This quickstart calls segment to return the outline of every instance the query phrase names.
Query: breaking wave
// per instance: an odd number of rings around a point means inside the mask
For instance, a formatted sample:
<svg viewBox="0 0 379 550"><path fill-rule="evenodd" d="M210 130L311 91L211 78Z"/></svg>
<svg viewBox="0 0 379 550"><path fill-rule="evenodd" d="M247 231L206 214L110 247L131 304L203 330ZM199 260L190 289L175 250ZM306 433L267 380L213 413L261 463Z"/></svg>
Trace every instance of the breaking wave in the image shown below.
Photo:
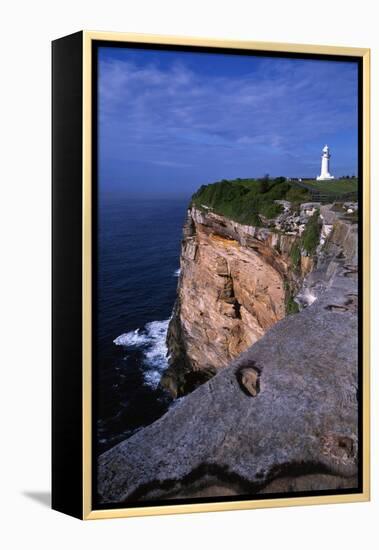
<svg viewBox="0 0 379 550"><path fill-rule="evenodd" d="M181 272L180 268L179 268L175 270L173 274L174 277L179 277Z"/></svg>
<svg viewBox="0 0 379 550"><path fill-rule="evenodd" d="M143 330L138 329L123 334L119 336L114 340L114 345L123 346L126 350L131 349L140 349L143 354L143 365L144 369L143 373L146 384L150 386L154 389L158 386L162 373L168 366L166 339L169 322L169 319L162 321L154 321L146 324Z"/></svg>

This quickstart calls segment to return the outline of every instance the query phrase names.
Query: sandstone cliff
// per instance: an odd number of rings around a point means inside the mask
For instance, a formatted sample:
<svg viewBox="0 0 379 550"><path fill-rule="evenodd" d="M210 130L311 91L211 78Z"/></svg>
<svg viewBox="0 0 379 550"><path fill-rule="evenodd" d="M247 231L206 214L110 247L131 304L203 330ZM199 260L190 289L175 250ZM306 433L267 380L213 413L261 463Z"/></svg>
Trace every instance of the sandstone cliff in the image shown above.
<svg viewBox="0 0 379 550"><path fill-rule="evenodd" d="M192 277L202 275L213 302L209 302L199 288L192 289L191 300L203 314L196 317L187 308L183 310L195 327L207 354L207 363L217 370L217 374L175 403L163 417L102 455L98 465L98 488L100 500L105 503L119 503L154 499L292 492L316 490L356 489L359 482L358 410L357 227L349 217L326 206L320 208L321 232L313 269L302 269L298 262L294 285L301 284L296 297L303 306L298 314L285 316L285 281L291 280L289 256L298 235L281 235L263 228L245 228L210 215L191 211L183 246L182 278L179 288L183 288L186 266L192 270ZM228 328L238 327L239 335L230 348L227 342L216 333L203 336L199 318L222 320ZM238 346L253 345L226 366L227 360L217 348L221 345L230 358L238 352ZM261 279L244 266L244 259L267 274ZM212 262L218 277L213 279L199 259ZM181 342L174 330L190 329L184 322L173 326L171 338ZM201 364L193 342L184 351ZM247 297L248 283L253 285L255 300L251 305ZM271 302L264 294L265 278L267 287L276 295ZM182 301L178 302L176 316L180 319ZM210 311L215 304L221 307ZM242 326L242 318L248 328Z"/></svg>
<svg viewBox="0 0 379 550"><path fill-rule="evenodd" d="M167 341L170 357L170 367L162 377L162 385L176 397L187 393L208 379L262 337L268 329L296 307L293 297L299 289L305 276L313 268L313 259L304 253L294 258L292 252L299 242L301 233L315 210L314 205L309 205L309 216L306 208L302 208L302 216L298 216L298 225L291 225L291 214L287 205L287 210L271 228L242 225L205 209L201 210L193 207L188 211L181 251L181 272L178 288L178 295L169 327Z"/></svg>

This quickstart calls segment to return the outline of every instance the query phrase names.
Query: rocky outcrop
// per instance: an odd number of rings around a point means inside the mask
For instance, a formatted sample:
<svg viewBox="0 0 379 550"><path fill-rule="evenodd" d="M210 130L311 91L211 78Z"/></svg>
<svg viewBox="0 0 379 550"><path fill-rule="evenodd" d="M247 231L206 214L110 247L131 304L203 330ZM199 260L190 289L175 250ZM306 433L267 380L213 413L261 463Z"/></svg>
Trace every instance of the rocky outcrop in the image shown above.
<svg viewBox="0 0 379 550"><path fill-rule="evenodd" d="M184 229L181 256L181 273L179 281L177 298L167 337L170 367L163 375L161 383L175 397L186 394L208 379L262 337L268 329L285 316L288 302L300 287L305 275L314 267L312 258L304 254L299 257L300 265L295 267L291 253L315 208L314 204L304 205L301 215L290 212L288 205L284 204L282 214L275 220L271 228L242 225L208 210L190 209Z"/></svg>
<svg viewBox="0 0 379 550"><path fill-rule="evenodd" d="M320 207L320 216L322 220L322 226L320 236L320 242L317 252L317 261L315 265L316 268L305 277L300 290L296 295L296 299L300 306L305 307L309 306L321 295L332 286L336 284L335 277L342 264L346 270L345 277L356 277L358 267L358 226L347 212L350 208L346 207L340 211L331 208L329 204Z"/></svg>
<svg viewBox="0 0 379 550"><path fill-rule="evenodd" d="M325 224L331 226L317 256L317 266L304 280L303 295L312 296L312 300L303 299L304 308L297 314L280 319L253 345L190 394L176 401L163 417L102 455L98 465L98 488L100 501L107 504L160 499L216 496L272 494L316 490L353 489L358 487L358 416L357 393L358 384L357 261L357 228L348 217L325 208L321 211ZM251 237L253 245L265 250L266 240L259 241L255 232ZM203 244L208 243L212 233L204 231ZM194 241L192 255L195 259L199 251ZM283 316L283 311L272 308L270 314L274 311ZM235 238L237 251L242 244ZM262 305L262 317L268 313Z"/></svg>

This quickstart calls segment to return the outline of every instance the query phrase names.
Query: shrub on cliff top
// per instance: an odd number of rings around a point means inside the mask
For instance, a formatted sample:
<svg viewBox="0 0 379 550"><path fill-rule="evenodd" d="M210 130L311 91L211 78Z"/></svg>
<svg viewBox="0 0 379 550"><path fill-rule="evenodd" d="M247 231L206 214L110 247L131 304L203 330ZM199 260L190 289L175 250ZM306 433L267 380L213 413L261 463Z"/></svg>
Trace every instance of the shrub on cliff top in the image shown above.
<svg viewBox="0 0 379 550"><path fill-rule="evenodd" d="M259 215L269 218L275 217L282 211L282 207L273 201L287 199L288 196L294 193L292 186L283 177L270 179L266 176L260 180L254 179L248 179L224 180L211 184L202 186L192 197L192 204L198 207L206 206L213 209L215 212L230 218L240 223L251 225L261 225ZM296 198L305 201L311 199L305 190L296 190Z"/></svg>

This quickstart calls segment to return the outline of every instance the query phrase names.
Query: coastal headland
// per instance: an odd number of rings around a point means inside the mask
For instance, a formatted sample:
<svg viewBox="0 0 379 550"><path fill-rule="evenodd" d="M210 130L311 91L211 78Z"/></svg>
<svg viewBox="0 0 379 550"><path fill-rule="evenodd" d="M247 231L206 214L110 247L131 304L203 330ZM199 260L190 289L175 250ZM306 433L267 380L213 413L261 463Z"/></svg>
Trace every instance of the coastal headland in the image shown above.
<svg viewBox="0 0 379 550"><path fill-rule="evenodd" d="M358 487L358 477L358 254L357 203L351 200L313 201L308 189L283 180L264 178L260 180L237 180L204 186L192 197L183 230L177 297L168 331L169 368L163 373L161 384L176 400L164 416L100 456L98 466L99 501L109 503L252 494L321 491Z"/></svg>

